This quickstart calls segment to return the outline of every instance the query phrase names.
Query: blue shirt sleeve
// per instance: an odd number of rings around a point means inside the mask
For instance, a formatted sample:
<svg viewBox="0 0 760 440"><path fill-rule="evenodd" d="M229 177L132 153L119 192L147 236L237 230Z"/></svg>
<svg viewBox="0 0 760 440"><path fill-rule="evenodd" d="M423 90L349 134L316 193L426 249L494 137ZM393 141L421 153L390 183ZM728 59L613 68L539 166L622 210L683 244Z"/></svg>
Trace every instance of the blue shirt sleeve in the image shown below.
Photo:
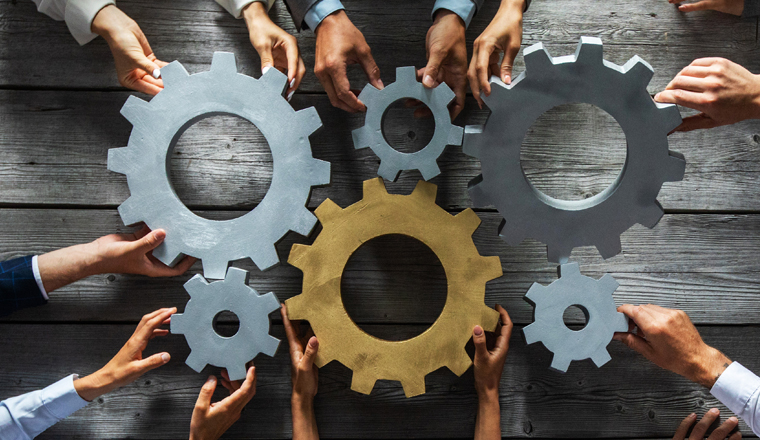
<svg viewBox="0 0 760 440"><path fill-rule="evenodd" d="M434 17L436 12L440 9L446 9L455 13L464 21L466 27L468 27L477 10L477 4L472 0L436 0L431 16Z"/></svg>
<svg viewBox="0 0 760 440"><path fill-rule="evenodd" d="M5 316L19 309L41 305L47 303L47 298L40 289L34 274L33 265L33 256L27 256L6 261L0 263L0 316Z"/></svg>
<svg viewBox="0 0 760 440"><path fill-rule="evenodd" d="M304 20L309 29L315 30L324 18L336 11L345 9L340 0L319 0L311 6L311 8L305 13Z"/></svg>

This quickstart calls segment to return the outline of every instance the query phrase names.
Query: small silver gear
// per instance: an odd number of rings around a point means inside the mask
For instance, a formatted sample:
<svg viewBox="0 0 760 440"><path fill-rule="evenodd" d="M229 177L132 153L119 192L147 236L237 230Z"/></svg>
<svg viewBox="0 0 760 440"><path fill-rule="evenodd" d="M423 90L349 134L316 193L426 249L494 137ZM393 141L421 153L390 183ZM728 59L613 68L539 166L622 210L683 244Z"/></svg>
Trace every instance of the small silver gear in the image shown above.
<svg viewBox="0 0 760 440"><path fill-rule="evenodd" d="M188 302L183 313L172 315L170 324L171 334L184 334L191 351L185 363L199 374L207 364L227 369L230 380L243 380L246 376L246 364L260 353L273 357L276 353L280 340L269 335L270 320L269 314L280 308L280 304L273 292L258 296L256 291L247 285L249 272L230 266L225 279L209 283L200 275L196 275L183 285L191 298ZM222 311L230 311L237 315L239 322L239 328L236 334L230 337L221 336L213 329L216 316Z"/></svg>
<svg viewBox="0 0 760 440"><path fill-rule="evenodd" d="M412 66L396 68L396 81L380 91L370 84L366 85L358 97L367 107L364 126L352 132L355 149L371 148L380 160L378 175L390 181L395 181L402 170L419 170L424 180L429 180L441 173L436 161L447 145L462 145L463 128L452 124L447 106L456 96L445 82L432 89L426 87L416 79L416 69ZM431 111L435 120L435 131L433 137L423 149L413 153L400 152L389 145L382 132L382 121L387 108L396 101L405 98L416 99L425 104Z"/></svg>
<svg viewBox="0 0 760 440"><path fill-rule="evenodd" d="M481 160L482 173L469 184L469 194L475 207L495 206L504 219L498 233L510 245L517 245L529 236L546 244L549 262L566 263L574 247L595 245L604 259L621 253L620 235L637 222L652 229L663 215L663 209L656 199L663 183L682 180L685 168L683 156L668 150L668 133L680 124L681 118L676 105L655 103L645 88L653 75L652 67L636 55L621 67L603 59L602 42L598 38L582 37L574 55L552 58L540 42L524 50L525 70L508 86L495 77L491 79L492 93L482 98L492 112L484 126L466 126L462 151ZM526 132L543 113L556 106L575 102L589 103L601 108L614 117L625 133L627 142L627 156L623 169L613 184L598 194L585 200L573 201L555 199L535 188L524 174L520 160L520 151Z"/></svg>
<svg viewBox="0 0 760 440"><path fill-rule="evenodd" d="M591 358L598 368L611 359L606 347L610 343L615 332L628 332L628 318L617 311L612 294L620 284L608 273L598 280L581 275L578 263L568 263L560 266L560 278L546 287L535 282L526 294L525 299L534 305L534 322L522 329L527 344L540 342L554 354L550 368L566 373L571 361ZM572 330L565 325L563 317L564 311L570 306L578 306L586 315L587 325L580 330Z"/></svg>
<svg viewBox="0 0 760 440"><path fill-rule="evenodd" d="M287 77L276 69L270 69L258 79L237 73L234 54L215 52L210 71L190 75L177 60L161 69L165 88L148 103L131 95L120 111L134 126L127 147L110 149L108 153L108 169L126 175L131 195L118 209L124 223L128 225L143 222L153 229L163 228L168 233L164 241L152 254L166 265L174 266L185 254L201 259L206 278L223 279L230 261L251 258L261 271L280 263L275 244L290 230L308 236L318 219L305 207L312 187L330 183L330 164L312 157L309 136L322 125L314 106L296 112L282 95L287 85ZM271 185L264 199L250 212L238 218L222 221L205 219L191 212L178 198L172 186L168 169L172 149L185 129L203 118L222 114L237 115L253 123L267 139L273 159L273 171Z"/></svg>

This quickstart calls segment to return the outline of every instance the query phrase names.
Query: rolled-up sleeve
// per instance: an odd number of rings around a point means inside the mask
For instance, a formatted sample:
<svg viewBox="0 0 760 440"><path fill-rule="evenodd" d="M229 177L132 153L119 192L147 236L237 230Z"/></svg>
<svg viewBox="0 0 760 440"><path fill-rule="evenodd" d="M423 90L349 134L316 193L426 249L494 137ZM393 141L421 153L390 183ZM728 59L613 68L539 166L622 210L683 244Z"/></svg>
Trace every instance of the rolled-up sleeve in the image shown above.
<svg viewBox="0 0 760 440"><path fill-rule="evenodd" d="M220 5L236 18L241 18L243 9L250 4L257 1L266 5L267 10L271 9L272 5L273 5L275 0L215 0Z"/></svg>
<svg viewBox="0 0 760 440"><path fill-rule="evenodd" d="M37 7L38 11L47 15L56 20L65 22L69 30L72 35L80 45L84 45L98 36L91 31L91 24L97 14L103 7L115 4L114 0L33 0Z"/></svg>
<svg viewBox="0 0 760 440"><path fill-rule="evenodd" d="M756 435L760 435L760 377L759 377L737 362L732 362L718 379L710 391L713 396L714 396L738 416L743 419Z"/></svg>

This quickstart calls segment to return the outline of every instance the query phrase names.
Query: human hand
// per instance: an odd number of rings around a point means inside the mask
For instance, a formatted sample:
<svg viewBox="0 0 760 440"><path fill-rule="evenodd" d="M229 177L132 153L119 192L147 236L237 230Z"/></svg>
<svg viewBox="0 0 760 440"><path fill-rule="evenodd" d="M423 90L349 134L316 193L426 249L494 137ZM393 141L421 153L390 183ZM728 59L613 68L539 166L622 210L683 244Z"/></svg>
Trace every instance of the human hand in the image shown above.
<svg viewBox="0 0 760 440"><path fill-rule="evenodd" d="M287 73L288 85L286 92L287 99L290 100L293 94L298 87L305 73L305 67L300 54L296 38L271 21L267 13L266 6L261 2L252 2L242 10L242 14L248 28L250 41L260 56L262 73L272 67Z"/></svg>
<svg viewBox="0 0 760 440"><path fill-rule="evenodd" d="M689 3L684 3L684 0L668 0L669 3L678 5L679 12L690 12L704 10L713 10L739 16L742 14L744 7L744 0L701 0Z"/></svg>
<svg viewBox="0 0 760 440"><path fill-rule="evenodd" d="M505 84L511 84L512 71L515 59L520 50L523 30L522 23L524 4L524 0L503 0L496 14L488 26L474 42L473 47L473 55L467 74L471 90L481 109L483 104L481 92L489 96L491 92L489 79L491 75L498 76ZM502 52L504 55L503 60L499 64L499 59Z"/></svg>
<svg viewBox="0 0 760 440"><path fill-rule="evenodd" d="M114 5L108 5L101 9L92 21L91 30L106 40L113 55L117 74L120 84L125 87L151 95L159 93L163 88L163 82L159 78L161 67L168 64L157 59L142 31L135 21L130 18Z"/></svg>
<svg viewBox="0 0 760 440"><path fill-rule="evenodd" d="M367 76L370 84L379 89L383 89L383 84L380 78L380 72L372 56L371 51L362 34L353 24L342 9L325 17L315 31L316 35L315 73L326 91L332 105L351 113L365 111L366 107L352 90L347 75L347 66L353 64L359 64Z"/></svg>
<svg viewBox="0 0 760 440"><path fill-rule="evenodd" d="M738 419L735 417L730 417L711 433L707 440L738 440L742 438L741 434L738 430L734 431L738 424ZM704 440L707 430L717 419L720 413L717 408L711 408L694 427L687 440ZM683 420L679 425L674 435L673 440L686 440L689 428L693 425L697 418L696 414L692 413Z"/></svg>
<svg viewBox="0 0 760 440"><path fill-rule="evenodd" d="M476 325L473 330L473 339L475 347L474 366L475 387L478 395L478 409L474 436L475 440L500 439L501 435L499 400L499 384L507 354L513 326L511 319L505 309L499 305L495 306L501 317L501 326L496 330L497 337L491 350L489 350L485 334L481 326Z"/></svg>
<svg viewBox="0 0 760 440"><path fill-rule="evenodd" d="M672 371L706 387L711 388L722 373L732 361L718 350L707 345L703 340L685 312L649 304L640 306L626 304L618 307L618 311L625 314L631 320L629 332L619 332L614 334L614 339L619 340L651 361L662 368Z"/></svg>
<svg viewBox="0 0 760 440"><path fill-rule="evenodd" d="M165 364L170 360L169 352L158 353L144 359L142 353L146 348L149 341L157 336L166 336L170 331L159 326L169 324L171 315L177 312L177 308L164 308L143 316L134 333L118 353L102 368L93 374L74 381L74 386L79 396L86 400L91 401L100 396L122 386L129 384L147 372Z"/></svg>
<svg viewBox="0 0 760 440"><path fill-rule="evenodd" d="M256 393L256 376L255 367L250 367L247 372L245 381L240 384L236 382L230 382L228 376L221 382L230 392L229 396L219 402L211 403L211 399L217 386L217 380L215 376L210 376L202 387L192 415L189 440L217 440L239 419L243 409ZM226 376L226 371L222 371L223 377Z"/></svg>
<svg viewBox="0 0 760 440"><path fill-rule="evenodd" d="M300 440L315 440L319 438L313 403L318 387L318 369L314 362L319 346L318 340L310 330L302 336L300 330L300 321L291 322L288 317L286 305L282 303L281 312L282 318L289 344L291 361L291 375L293 390L291 401L293 428L293 438Z"/></svg>
<svg viewBox="0 0 760 440"><path fill-rule="evenodd" d="M722 58L703 58L694 61L680 72L668 85L665 90L655 95L654 99L659 102L676 104L698 110L700 114L685 118L675 131L690 131L696 129L709 128L736 123L743 120L760 118L760 75L754 75L742 66Z"/></svg>
<svg viewBox="0 0 760 440"><path fill-rule="evenodd" d="M423 85L428 88L434 88L444 81L454 92L456 96L450 108L451 119L453 119L463 110L466 93L467 75L467 54L465 38L465 25L461 18L455 13L445 9L440 9L436 14L433 25L429 28L426 38L426 52L428 61L426 67L418 70L417 74ZM421 111L415 111L415 116L421 116Z"/></svg>

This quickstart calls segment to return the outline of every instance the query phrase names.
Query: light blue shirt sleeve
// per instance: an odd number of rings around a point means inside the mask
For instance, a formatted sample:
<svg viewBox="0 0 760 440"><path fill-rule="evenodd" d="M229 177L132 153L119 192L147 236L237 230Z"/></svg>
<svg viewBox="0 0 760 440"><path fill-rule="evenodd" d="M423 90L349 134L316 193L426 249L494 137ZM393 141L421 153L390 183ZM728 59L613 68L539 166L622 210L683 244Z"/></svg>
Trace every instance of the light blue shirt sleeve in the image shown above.
<svg viewBox="0 0 760 440"><path fill-rule="evenodd" d="M760 435L760 377L759 377L737 362L732 362L720 376L710 391L713 396L714 396L738 416L741 417L756 435Z"/></svg>
<svg viewBox="0 0 760 440"><path fill-rule="evenodd" d="M71 375L43 389L10 398L0 402L0 438L4 440L31 440L54 424L67 417L76 411L86 406L88 402L79 396L74 387L74 380L77 376Z"/></svg>
<svg viewBox="0 0 760 440"><path fill-rule="evenodd" d="M340 0L319 0L311 6L311 7L306 13L304 17L304 21L311 30L314 31L324 18L336 11L345 9Z"/></svg>
<svg viewBox="0 0 760 440"><path fill-rule="evenodd" d="M446 9L451 11L458 15L464 22L466 27L468 27L477 10L477 4L472 0L436 0L431 16L434 17L436 12L440 9Z"/></svg>

